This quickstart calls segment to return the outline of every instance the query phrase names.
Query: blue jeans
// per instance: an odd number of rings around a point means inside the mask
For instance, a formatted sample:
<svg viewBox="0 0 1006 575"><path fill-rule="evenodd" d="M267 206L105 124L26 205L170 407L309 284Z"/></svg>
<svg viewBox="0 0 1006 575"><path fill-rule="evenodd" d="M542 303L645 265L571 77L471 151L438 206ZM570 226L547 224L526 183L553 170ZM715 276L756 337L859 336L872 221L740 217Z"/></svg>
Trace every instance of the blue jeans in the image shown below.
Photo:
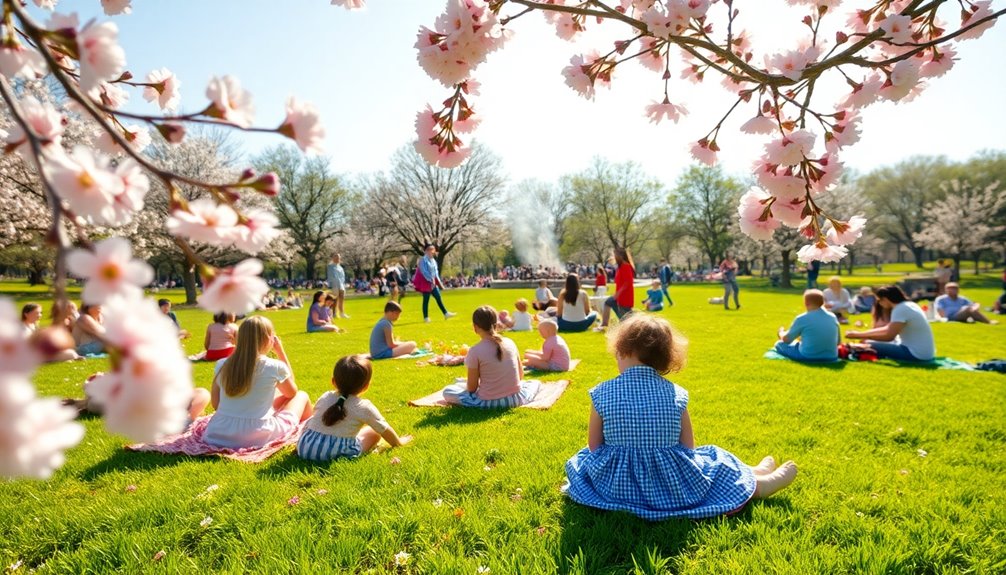
<svg viewBox="0 0 1006 575"><path fill-rule="evenodd" d="M614 297L615 296L610 296L604 301L604 306L611 308L614 312L617 318L620 320L627 314L632 311L632 307L623 307L618 305Z"/></svg>
<svg viewBox="0 0 1006 575"><path fill-rule="evenodd" d="M881 342L870 340L865 341L877 352L878 359L890 359L898 361L928 362L933 360L922 360L914 356L905 345L886 342Z"/></svg>
<svg viewBox="0 0 1006 575"><path fill-rule="evenodd" d="M595 321L597 316L596 312L592 312L583 321L570 321L559 318L557 319L558 331L563 332L581 332L585 331L591 327Z"/></svg>
<svg viewBox="0 0 1006 575"><path fill-rule="evenodd" d="M799 342L788 344L783 341L778 341L775 345L774 349L778 354L795 361L811 363L830 362L837 361L837 347L835 357L825 358L807 358L801 351Z"/></svg>
<svg viewBox="0 0 1006 575"><path fill-rule="evenodd" d="M725 308L729 310L729 299L732 291L735 305L738 309L740 306L738 298L739 291L739 287L735 278L730 280L724 280L724 292L723 303Z"/></svg>
<svg viewBox="0 0 1006 575"><path fill-rule="evenodd" d="M101 341L93 341L76 347L76 351L80 356L93 355L97 355L105 352L104 345Z"/></svg>
<svg viewBox="0 0 1006 575"><path fill-rule="evenodd" d="M432 292L423 292L423 297L422 310L424 319L429 318L429 302L431 295L435 300L439 307L442 313L447 314L447 311L442 301L441 295L438 287L433 287Z"/></svg>
<svg viewBox="0 0 1006 575"><path fill-rule="evenodd" d="M670 295L668 290L669 284L661 282L661 289L663 294L666 298L669 305L673 306L673 302Z"/></svg>

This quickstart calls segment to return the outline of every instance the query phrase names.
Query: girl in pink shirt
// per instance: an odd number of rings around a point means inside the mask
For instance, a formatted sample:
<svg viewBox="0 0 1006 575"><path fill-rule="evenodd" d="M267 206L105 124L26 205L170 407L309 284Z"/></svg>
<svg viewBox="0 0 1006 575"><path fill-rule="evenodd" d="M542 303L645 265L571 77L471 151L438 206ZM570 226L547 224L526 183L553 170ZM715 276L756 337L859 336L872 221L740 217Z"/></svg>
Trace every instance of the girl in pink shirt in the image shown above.
<svg viewBox="0 0 1006 575"><path fill-rule="evenodd" d="M568 371L570 366L570 349L562 337L558 335L558 325L554 320L544 320L539 323L538 330L544 341L542 350L526 350L524 364L533 369L549 371Z"/></svg>
<svg viewBox="0 0 1006 575"><path fill-rule="evenodd" d="M480 342L469 349L465 362L468 373L465 382L446 387L442 393L447 401L467 407L493 408L498 407L516 407L532 401L540 387L540 382L534 380L522 381L523 372L516 344L508 338L501 337L496 331L498 317L495 309L489 306L482 306L475 310L472 319L474 332L480 337Z"/></svg>
<svg viewBox="0 0 1006 575"><path fill-rule="evenodd" d="M216 361L230 357L234 350L238 328L234 314L220 313L214 316L214 322L207 327L204 342L204 346L206 350L204 357L205 361Z"/></svg>

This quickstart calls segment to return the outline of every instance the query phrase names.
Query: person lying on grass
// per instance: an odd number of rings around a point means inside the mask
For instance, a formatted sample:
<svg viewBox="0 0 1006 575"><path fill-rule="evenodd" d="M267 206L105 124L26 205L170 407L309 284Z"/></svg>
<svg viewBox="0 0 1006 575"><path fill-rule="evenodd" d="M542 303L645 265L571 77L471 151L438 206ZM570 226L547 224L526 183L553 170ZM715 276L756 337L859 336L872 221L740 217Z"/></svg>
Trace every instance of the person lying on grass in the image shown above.
<svg viewBox="0 0 1006 575"><path fill-rule="evenodd" d="M383 437L393 448L404 445L413 440L411 435L399 436L370 401L360 397L369 387L372 377L372 362L361 354L341 357L334 366L332 381L335 390L324 393L317 401L314 414L307 422L297 445L297 453L301 458L313 461L328 461L340 458L355 458L372 450Z"/></svg>
<svg viewBox="0 0 1006 575"><path fill-rule="evenodd" d="M687 391L664 378L664 374L682 369L686 358L687 341L663 318L645 314L634 314L622 321L608 336L609 349L615 357L620 375L589 390L592 407L588 427L588 445L565 463L568 482L563 491L576 502L599 509L627 511L648 520L661 520L673 517L705 518L738 512L750 499L767 497L789 485L798 473L795 463L788 461L777 468L771 456L766 457L756 466L749 466L722 448L710 445L696 447L687 406L689 397Z"/></svg>
<svg viewBox="0 0 1006 575"><path fill-rule="evenodd" d="M533 400L540 388L540 382L534 380L522 381L523 372L517 347L511 339L502 337L496 332L498 319L495 309L490 306L482 306L475 310L472 317L473 329L481 340L470 348L464 362L467 369L467 382L447 386L443 392L446 401L466 407L492 408L499 407L517 407Z"/></svg>
<svg viewBox="0 0 1006 575"><path fill-rule="evenodd" d="M393 333L393 325L399 318L402 312L401 306L396 301L388 301L384 308L384 317L376 323L371 333L369 347L371 358L377 360L397 357L410 354L416 350L417 346L415 341L400 342L395 339Z"/></svg>
<svg viewBox="0 0 1006 575"><path fill-rule="evenodd" d="M825 298L821 290L811 289L805 291L803 299L806 312L797 316L788 330L780 326L778 332L779 341L775 345L775 351L788 359L806 362L821 362L834 361L838 359L837 347L840 342L840 332L838 320L834 314L823 308Z"/></svg>
<svg viewBox="0 0 1006 575"><path fill-rule="evenodd" d="M558 326L556 320L542 320L538 326L538 330L544 341L542 350L525 350L524 365L537 370L563 372L569 370L571 357L569 347L563 338L558 335Z"/></svg>

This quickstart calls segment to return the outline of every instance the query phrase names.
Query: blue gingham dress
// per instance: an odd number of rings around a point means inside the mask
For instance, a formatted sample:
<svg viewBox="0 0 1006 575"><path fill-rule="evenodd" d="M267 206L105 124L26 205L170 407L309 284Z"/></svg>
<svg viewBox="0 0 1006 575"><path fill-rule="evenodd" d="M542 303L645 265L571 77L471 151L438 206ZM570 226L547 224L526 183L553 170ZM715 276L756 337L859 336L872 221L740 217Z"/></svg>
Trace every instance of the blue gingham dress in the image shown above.
<svg viewBox="0 0 1006 575"><path fill-rule="evenodd" d="M604 443L592 452L586 447L567 461L566 470L569 483L566 494L579 503L600 509L627 511L648 520L661 520L673 517L703 518L716 516L738 510L753 496L756 484L752 469L723 448L707 445L691 450L680 444L681 414L688 402L687 391L667 380L647 365L627 368L620 376L597 385L589 393L594 407L603 421Z"/></svg>

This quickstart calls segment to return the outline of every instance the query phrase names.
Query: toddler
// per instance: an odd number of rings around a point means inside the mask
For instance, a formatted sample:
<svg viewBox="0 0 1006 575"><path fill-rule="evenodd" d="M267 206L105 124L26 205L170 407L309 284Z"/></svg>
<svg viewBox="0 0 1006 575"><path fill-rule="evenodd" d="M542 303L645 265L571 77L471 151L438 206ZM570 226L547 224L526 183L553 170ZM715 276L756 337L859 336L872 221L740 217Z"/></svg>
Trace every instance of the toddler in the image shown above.
<svg viewBox="0 0 1006 575"><path fill-rule="evenodd" d="M539 286L536 290L535 295L535 301L531 306L536 310L543 311L549 308L557 305L558 301L549 288L547 280L539 280Z"/></svg>
<svg viewBox="0 0 1006 575"><path fill-rule="evenodd" d="M687 341L662 318L644 313L627 316L608 336L609 349L615 357L620 375L589 390L592 406L588 427L588 446L577 453L565 464L569 483L564 489L572 499L582 504L606 510L624 510L648 520L661 520L672 517L704 518L737 512L752 498L766 497L790 484L797 474L797 466L790 460L778 468L770 455L753 468L722 448L710 445L696 447L687 407L688 392L662 376L684 366Z"/></svg>
<svg viewBox="0 0 1006 575"><path fill-rule="evenodd" d="M553 320L544 320L539 323L538 330L544 341L542 350L526 350L524 364L532 369L563 372L569 370L570 364L570 350L564 339L558 335L558 324Z"/></svg>
<svg viewBox="0 0 1006 575"><path fill-rule="evenodd" d="M644 302L645 308L649 311L663 311L663 289L662 291L660 280L656 279L652 281L651 290L647 290L647 297Z"/></svg>
<svg viewBox="0 0 1006 575"><path fill-rule="evenodd" d="M501 316L502 325L513 331L531 331L532 327L532 316L528 311L529 303L526 299L522 298L515 301L515 309L514 313L508 316Z"/></svg>
<svg viewBox="0 0 1006 575"><path fill-rule="evenodd" d="M360 397L369 387L372 376L372 363L361 354L341 357L335 364L332 383L336 390L327 392L320 397L315 406L315 413L307 422L297 445L297 453L302 458L314 461L327 461L343 457L356 458L374 448L382 437L393 447L401 446L410 442L412 437L408 435L400 437L371 402Z"/></svg>

